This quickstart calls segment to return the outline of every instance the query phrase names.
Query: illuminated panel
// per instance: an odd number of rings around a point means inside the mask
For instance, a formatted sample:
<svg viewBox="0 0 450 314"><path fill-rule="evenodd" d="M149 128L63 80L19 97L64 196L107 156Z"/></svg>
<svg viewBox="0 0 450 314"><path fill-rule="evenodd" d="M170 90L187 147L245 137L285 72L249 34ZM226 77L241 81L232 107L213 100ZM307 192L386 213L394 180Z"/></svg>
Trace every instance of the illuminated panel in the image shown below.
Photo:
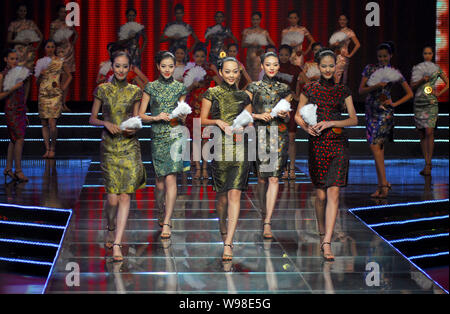
<svg viewBox="0 0 450 314"><path fill-rule="evenodd" d="M448 22L449 14L449 0L438 0L436 4L436 15L437 19L436 24L436 62L446 74L448 78L449 72L449 56L448 58L449 50L448 40L449 36L449 26ZM439 102L440 101L444 102L449 101L449 93L447 92L439 98ZM439 80L438 86L438 90L442 89L444 85L444 81Z"/></svg>

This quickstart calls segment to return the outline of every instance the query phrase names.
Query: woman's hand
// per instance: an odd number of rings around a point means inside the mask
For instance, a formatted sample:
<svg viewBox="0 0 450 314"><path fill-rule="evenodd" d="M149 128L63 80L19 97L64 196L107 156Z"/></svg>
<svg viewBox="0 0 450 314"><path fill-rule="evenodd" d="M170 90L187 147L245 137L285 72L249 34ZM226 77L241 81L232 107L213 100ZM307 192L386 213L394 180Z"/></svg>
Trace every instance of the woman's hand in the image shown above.
<svg viewBox="0 0 450 314"><path fill-rule="evenodd" d="M228 135L232 135L231 128L229 124L221 120L216 120L216 125L219 126L220 129Z"/></svg>
<svg viewBox="0 0 450 314"><path fill-rule="evenodd" d="M24 84L23 80L22 82L17 83L10 91L11 92L13 92L21 88Z"/></svg>
<svg viewBox="0 0 450 314"><path fill-rule="evenodd" d="M182 115L178 117L178 119L182 124L186 124L185 123L187 116L188 115Z"/></svg>
<svg viewBox="0 0 450 314"><path fill-rule="evenodd" d="M269 122L274 118L270 115L271 114L266 112L266 113L259 114L255 114L253 115L254 119L259 120L266 121L264 122Z"/></svg>
<svg viewBox="0 0 450 314"><path fill-rule="evenodd" d="M328 128L330 128L334 127L334 122L332 121L322 121L313 126L312 125L312 129L317 133L320 135L320 133L324 130Z"/></svg>
<svg viewBox="0 0 450 314"><path fill-rule="evenodd" d="M392 99L388 98L390 99L385 100L380 106L381 109L386 110L387 110L387 108L388 106L395 107L394 102L393 104Z"/></svg>
<svg viewBox="0 0 450 314"><path fill-rule="evenodd" d="M122 130L116 125L112 123L106 121L104 124L105 127L110 133L114 135L122 133Z"/></svg>
<svg viewBox="0 0 450 314"><path fill-rule="evenodd" d="M425 83L430 81L430 76L425 76L424 75L423 80Z"/></svg>
<svg viewBox="0 0 450 314"><path fill-rule="evenodd" d="M321 133L319 133L315 130L313 126L307 125L306 128L306 132L312 136L316 137L321 135L319 134Z"/></svg>
<svg viewBox="0 0 450 314"><path fill-rule="evenodd" d="M161 113L153 119L155 119L155 121L164 121L169 122L171 120L169 116L169 114L163 112Z"/></svg>
<svg viewBox="0 0 450 314"><path fill-rule="evenodd" d="M136 134L137 130L133 129L126 129L122 131L123 135L127 137L130 137Z"/></svg>
<svg viewBox="0 0 450 314"><path fill-rule="evenodd" d="M278 113L278 117L282 119L287 119L285 118L289 117L289 112L287 111L281 111Z"/></svg>

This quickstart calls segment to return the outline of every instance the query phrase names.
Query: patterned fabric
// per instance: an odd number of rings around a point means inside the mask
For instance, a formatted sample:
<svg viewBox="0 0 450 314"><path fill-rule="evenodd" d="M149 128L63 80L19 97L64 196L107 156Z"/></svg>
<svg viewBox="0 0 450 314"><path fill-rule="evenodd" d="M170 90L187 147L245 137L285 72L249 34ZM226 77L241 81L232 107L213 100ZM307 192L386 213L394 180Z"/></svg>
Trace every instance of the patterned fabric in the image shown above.
<svg viewBox="0 0 450 314"><path fill-rule="evenodd" d="M284 35L289 32L297 32L304 35L304 41L308 35L310 37L310 33L305 26L295 26L295 27L291 27L287 28L282 31L281 37L282 39ZM293 47L295 48L290 58L291 63L296 66L301 66L303 63L304 58L303 55L299 56L297 55L297 51L302 51L303 49L302 45L297 46L299 47Z"/></svg>
<svg viewBox="0 0 450 314"><path fill-rule="evenodd" d="M5 114L8 133L11 141L14 142L18 139L22 139L25 138L26 127L28 123L26 115L27 113L27 108L25 102L25 83L23 86L9 95L5 100ZM9 71L8 69L2 72L3 80ZM0 87L1 88L3 91L3 87Z"/></svg>
<svg viewBox="0 0 450 314"><path fill-rule="evenodd" d="M367 95L365 105L366 127L366 135L369 144L377 144L382 145L384 142L393 140L394 119L394 108L389 106L384 109L380 107L384 101L391 98L391 91L393 84L389 83L384 88L375 90ZM377 70L383 67L382 65L375 65L371 64L366 66L361 76L368 78ZM406 81L403 77L401 82Z"/></svg>
<svg viewBox="0 0 450 314"><path fill-rule="evenodd" d="M246 63L246 68L249 75L252 81L258 81L259 77L259 74L261 70L261 63L260 56L264 50L260 47L251 47L247 48ZM248 28L243 31L243 37L252 34L252 33L257 34L263 34L267 35L269 33L265 30L261 30Z"/></svg>
<svg viewBox="0 0 450 314"><path fill-rule="evenodd" d="M142 59L140 43L140 39L145 31L143 28L140 32L136 33L134 37L130 38L126 41L125 45L131 57L131 63L135 66L141 69L142 65Z"/></svg>
<svg viewBox="0 0 450 314"><path fill-rule="evenodd" d="M348 142L346 132L341 128L330 128L323 130L320 136L314 137L309 135L309 171L312 182L316 188L327 188L333 186L343 187L347 185L349 161L348 150ZM334 79L326 80L322 78L318 81L305 85L303 93L308 99L308 103L317 104L317 122L342 120L341 111L346 98L351 95L349 90L346 86L334 83Z"/></svg>
<svg viewBox="0 0 450 314"><path fill-rule="evenodd" d="M41 119L56 119L60 117L62 109L63 93L60 85L61 83L61 74L63 71L63 60L59 58L54 58L51 62L44 74L40 75L41 82L39 86L38 106L39 110L39 115Z"/></svg>
<svg viewBox="0 0 450 314"><path fill-rule="evenodd" d="M213 159L211 165L214 190L218 193L226 192L231 189L246 190L248 185L249 164L247 160L247 145L245 145L244 136L240 134L233 135L233 140L228 140L222 130L222 152L220 160ZM210 113L211 119L219 119L231 125L236 117L250 104L249 96L243 91L238 90L235 85L231 86L223 82L220 86L210 88L205 92L203 97L211 102L211 108ZM226 161L228 155L232 155L234 161Z"/></svg>
<svg viewBox="0 0 450 314"><path fill-rule="evenodd" d="M157 177L165 176L183 171L183 160L174 160L171 155L171 150L181 155L184 143L181 134L175 138L171 138L171 133L179 124L179 120L175 118L169 122L161 121L152 123L152 137L151 148L153 164L155 171ZM183 84L177 81L172 77L168 80L161 77L157 80L149 83L145 86L144 92L150 96L150 111L152 116L156 116L163 112L170 114L177 106L177 101L188 92Z"/></svg>
<svg viewBox="0 0 450 314"><path fill-rule="evenodd" d="M286 84L290 87L292 94L296 94L297 83L300 75L302 71L300 67L296 66L289 62L285 63L280 63L279 73L277 76L278 80ZM297 130L297 125L294 118L294 115L297 110L298 105L298 101L293 99L291 102L291 108L292 110L291 115L291 119L289 120L288 127L289 133L295 133Z"/></svg>
<svg viewBox="0 0 450 314"><path fill-rule="evenodd" d="M178 47L183 47L181 46L187 47L188 37L183 37L176 40L172 39L169 39L169 51L175 54L175 52ZM167 29L167 28L173 25L180 25L184 26L192 33L193 31L192 26L184 22L180 22L174 21L173 22L169 22L165 27L163 31L164 34ZM186 54L186 58L188 57Z"/></svg>
<svg viewBox="0 0 450 314"><path fill-rule="evenodd" d="M207 38L211 41L211 47L209 57L209 61L213 64L217 66L217 60L218 62L220 52L225 50L225 40L230 37L231 37L232 34L230 28L227 28L221 25L219 26L223 29L222 30L211 35ZM214 27L218 26L216 25L214 26L208 27L205 33L205 36L208 31Z"/></svg>
<svg viewBox="0 0 450 314"><path fill-rule="evenodd" d="M70 41L68 40L58 44L57 53L59 57L64 58L64 63L68 68L71 73L75 72L76 70L75 55L75 51L74 47ZM58 19L51 23L50 28L50 33L55 34L58 30L63 29L68 29L74 31L76 28L67 26L66 22Z"/></svg>
<svg viewBox="0 0 450 314"><path fill-rule="evenodd" d="M141 188L145 188L146 178L146 173L141 158L140 144L136 136L125 137L122 133L117 135L111 135L105 127L102 134L101 151L101 166L106 192L110 194L120 194L125 193L130 194ZM140 88L126 82L120 82L115 79L110 83L101 84L94 90L94 97L99 99L102 103L103 120L119 125L124 121L133 116L134 104L142 98L142 92Z"/></svg>
<svg viewBox="0 0 450 314"><path fill-rule="evenodd" d="M265 147L265 151L268 157L271 151L277 150L277 160L273 171L266 171L262 172L260 168L269 167L270 161L270 157L264 158L258 153L257 164L257 168L258 176L263 178L270 177L276 177L280 176L285 167L287 161L289 140L288 133L288 124L282 119L277 117L268 123L261 120L255 120L255 126L257 134L258 152L259 152L259 147ZM286 98L291 92L289 86L280 82L275 78L271 79L265 75L262 81L252 83L246 88L252 95L252 106L253 112L257 114L266 113L270 113L280 100ZM270 138L271 128L276 128L278 132L277 138ZM265 137L260 137L258 130L260 126L265 128Z"/></svg>
<svg viewBox="0 0 450 314"><path fill-rule="evenodd" d="M356 36L352 29L345 28L338 31L347 34L348 39L344 41L340 49L340 54L337 56L335 78L336 82L343 84L347 84L348 76L348 70L349 66L350 58L348 58L349 53L348 49L351 41L351 38Z"/></svg>
<svg viewBox="0 0 450 314"><path fill-rule="evenodd" d="M36 49L33 45L33 42L25 46L23 45L15 45L14 48L17 51L19 60L18 61L18 66L24 66L31 70L33 69L34 65L34 61L36 58ZM27 30L33 30L37 32L39 30L36 24L31 20L18 20L10 23L8 28L8 32L13 32L13 40L17 35L20 31Z"/></svg>
<svg viewBox="0 0 450 314"><path fill-rule="evenodd" d="M433 91L436 91L436 83L439 78L443 72L440 67L439 70L430 77L430 81L419 86L416 93L414 101L415 126L419 129L430 128L435 128L437 124L439 107L438 109L438 101L437 97L433 94L425 94L423 90L427 87L431 87Z"/></svg>

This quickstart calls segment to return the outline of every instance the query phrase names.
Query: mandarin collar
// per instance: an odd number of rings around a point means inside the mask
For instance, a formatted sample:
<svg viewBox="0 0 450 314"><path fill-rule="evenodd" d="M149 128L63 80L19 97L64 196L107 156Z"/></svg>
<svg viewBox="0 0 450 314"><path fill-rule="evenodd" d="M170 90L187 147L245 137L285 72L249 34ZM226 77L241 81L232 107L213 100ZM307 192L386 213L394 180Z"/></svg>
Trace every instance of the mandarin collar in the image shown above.
<svg viewBox="0 0 450 314"><path fill-rule="evenodd" d="M161 75L160 75L158 79L158 81L164 84L171 84L174 80L173 76L171 76L171 77L167 79L165 78Z"/></svg>
<svg viewBox="0 0 450 314"><path fill-rule="evenodd" d="M111 82L113 85L119 88L123 88L127 86L128 84L128 82L126 78L125 79L121 81L117 80L118 79L114 76Z"/></svg>
<svg viewBox="0 0 450 314"><path fill-rule="evenodd" d="M237 87L236 84L229 85L227 82L223 81L221 84L221 85L225 90L230 91L235 91L239 89Z"/></svg>
<svg viewBox="0 0 450 314"><path fill-rule="evenodd" d="M325 78L321 76L320 80L319 80L322 85L329 87L334 87L332 86L336 85L334 78L335 77L333 77L329 79L325 79Z"/></svg>
<svg viewBox="0 0 450 314"><path fill-rule="evenodd" d="M276 76L272 77L274 78L269 78L265 73L263 78L262 81L270 84L274 84L278 82Z"/></svg>

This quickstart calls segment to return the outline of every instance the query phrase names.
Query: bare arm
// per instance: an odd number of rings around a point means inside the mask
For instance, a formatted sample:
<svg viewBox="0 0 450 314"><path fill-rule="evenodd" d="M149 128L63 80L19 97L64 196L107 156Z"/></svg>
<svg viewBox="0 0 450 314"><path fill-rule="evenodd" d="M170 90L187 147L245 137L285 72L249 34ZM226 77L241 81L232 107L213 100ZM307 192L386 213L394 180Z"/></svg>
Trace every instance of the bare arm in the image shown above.
<svg viewBox="0 0 450 314"><path fill-rule="evenodd" d="M361 46L361 45L357 37L356 36L352 36L354 37L351 37L352 42L353 40L354 46L354 47L351 53L346 57L351 58L352 58L354 54L358 51Z"/></svg>
<svg viewBox="0 0 450 314"><path fill-rule="evenodd" d="M65 73L67 77L67 78L63 84L62 89L63 91L67 90L67 89L71 82L73 78L73 77L70 71L69 70L67 65L64 65L63 70Z"/></svg>
<svg viewBox="0 0 450 314"><path fill-rule="evenodd" d="M413 93L409 85L406 81L403 81L401 84L406 94L405 95L405 96L393 103L392 104L392 100L388 100L384 103L389 105L389 103L392 107L396 107L404 103L413 98ZM388 102L390 101L391 103Z"/></svg>
<svg viewBox="0 0 450 314"><path fill-rule="evenodd" d="M161 113L157 116L153 116L149 115L146 114L149 102L150 102L150 95L145 92L144 91L143 95L139 108L138 115L141 119L144 122L151 123L159 121L170 121L169 114L167 113Z"/></svg>
<svg viewBox="0 0 450 314"><path fill-rule="evenodd" d="M304 53L305 57L311 50L312 46L315 42L315 41L311 34L309 34L305 37L308 39L309 43L308 47L307 48Z"/></svg>
<svg viewBox="0 0 450 314"><path fill-rule="evenodd" d="M436 97L439 97L445 93L449 88L449 80L447 76L443 71L442 74L441 73L440 78L444 81L445 85L445 86L437 95L436 93Z"/></svg>
<svg viewBox="0 0 450 314"><path fill-rule="evenodd" d="M349 117L348 119L336 121L322 121L318 123L315 126L311 127L319 133L328 128L343 128L357 125L358 122L352 98L352 96L348 96L345 100L345 103Z"/></svg>
<svg viewBox="0 0 450 314"><path fill-rule="evenodd" d="M89 121L90 125L98 126L102 126L106 128L111 134L118 134L122 132L118 126L107 121L102 120L98 119L98 116L102 103L101 99L95 98L93 104L91 114Z"/></svg>
<svg viewBox="0 0 450 314"><path fill-rule="evenodd" d="M365 95L369 93L378 89L382 88L388 84L382 82L377 84L373 86L367 86L368 77L363 77L360 84L359 89L359 94L361 95Z"/></svg>

